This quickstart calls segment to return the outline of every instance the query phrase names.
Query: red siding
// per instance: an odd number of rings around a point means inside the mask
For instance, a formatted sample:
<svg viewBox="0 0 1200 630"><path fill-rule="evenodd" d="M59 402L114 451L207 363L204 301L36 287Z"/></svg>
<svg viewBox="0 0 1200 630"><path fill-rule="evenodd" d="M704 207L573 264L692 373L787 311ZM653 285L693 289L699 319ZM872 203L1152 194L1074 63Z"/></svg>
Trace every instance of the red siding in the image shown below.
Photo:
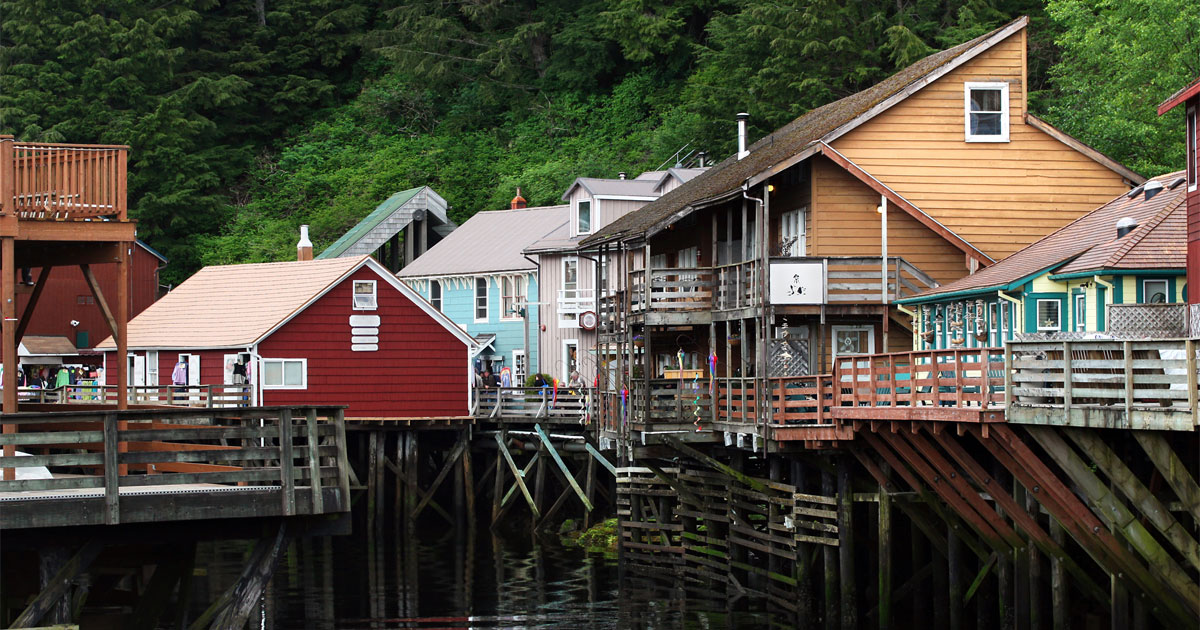
<svg viewBox="0 0 1200 630"><path fill-rule="evenodd" d="M1189 303L1200 304L1200 264L1200 188L1196 191L1190 192L1187 197L1188 215L1188 233L1187 290ZM1187 106L1200 109L1200 97L1191 99ZM1195 146L1200 147L1200 124L1197 124L1195 131L1197 137Z"/></svg>
<svg viewBox="0 0 1200 630"><path fill-rule="evenodd" d="M85 303L91 299L91 293L80 269L74 266L55 267L47 285L40 297L26 335L65 336L75 343L77 331L88 331L88 346L93 347L111 334L97 304L79 304L81 297ZM130 273L129 312L132 318L156 301L158 285L157 269L161 261L141 247L134 245ZM117 264L111 263L91 266L107 302L116 311ZM20 293L18 297L18 314L23 313L29 299L29 293ZM70 325L72 319L81 322L77 328ZM33 274L35 281L40 271L34 268Z"/></svg>
<svg viewBox="0 0 1200 630"><path fill-rule="evenodd" d="M147 385L165 385L171 383L171 374L180 354L195 354L200 356L200 384L220 384L224 382L224 369L223 365L224 355L245 352L245 349L185 351L175 350L162 350L158 352L159 370L157 383L147 382ZM104 353L106 370L105 375L105 382L109 385L116 385L115 374L115 352L110 351ZM144 356L148 353L143 350L130 351L130 354Z"/></svg>
<svg viewBox="0 0 1200 630"><path fill-rule="evenodd" d="M259 353L265 358L308 358L308 390L265 390L263 403L267 405L308 404L350 404L347 415L357 417L431 417L462 416L467 414L467 349L463 343L369 268L363 267L260 344ZM377 315L381 318L379 350L372 352L351 352L351 328L348 317L356 314ZM377 280L378 306L377 311L353 311L351 296L352 282L356 280Z"/></svg>

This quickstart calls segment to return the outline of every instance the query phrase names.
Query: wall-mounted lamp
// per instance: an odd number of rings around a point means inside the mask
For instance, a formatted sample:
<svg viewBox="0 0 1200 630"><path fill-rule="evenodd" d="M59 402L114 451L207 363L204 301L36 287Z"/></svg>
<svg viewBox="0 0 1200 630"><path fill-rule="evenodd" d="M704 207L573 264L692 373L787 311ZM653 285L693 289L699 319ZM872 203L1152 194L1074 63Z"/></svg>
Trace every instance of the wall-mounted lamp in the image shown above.
<svg viewBox="0 0 1200 630"><path fill-rule="evenodd" d="M767 191L770 192L774 192L776 188L773 184L768 184L767 187Z"/></svg>

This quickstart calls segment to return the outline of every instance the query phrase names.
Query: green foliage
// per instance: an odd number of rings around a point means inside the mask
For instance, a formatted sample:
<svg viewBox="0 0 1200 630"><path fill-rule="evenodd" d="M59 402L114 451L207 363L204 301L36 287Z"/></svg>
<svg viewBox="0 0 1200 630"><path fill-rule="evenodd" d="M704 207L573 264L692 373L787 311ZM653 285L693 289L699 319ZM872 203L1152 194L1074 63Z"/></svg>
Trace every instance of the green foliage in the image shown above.
<svg viewBox="0 0 1200 630"><path fill-rule="evenodd" d="M1062 59L1051 74L1061 94L1050 106L1049 121L1141 174L1152 176L1184 167L1182 112L1160 117L1156 113L1156 105L1200 74L1200 5L1190 0L1050 0L1047 11L1062 31L1057 41L1062 50Z"/></svg>

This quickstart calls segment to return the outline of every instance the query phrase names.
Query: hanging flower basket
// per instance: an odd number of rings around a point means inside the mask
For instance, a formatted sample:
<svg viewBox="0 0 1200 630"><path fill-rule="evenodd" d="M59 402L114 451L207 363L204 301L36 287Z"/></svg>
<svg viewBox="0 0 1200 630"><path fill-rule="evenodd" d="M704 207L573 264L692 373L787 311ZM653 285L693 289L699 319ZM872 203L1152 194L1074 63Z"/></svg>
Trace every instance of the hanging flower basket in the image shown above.
<svg viewBox="0 0 1200 630"><path fill-rule="evenodd" d="M645 344L644 338L640 335L633 337L633 345L638 348L643 348Z"/></svg>

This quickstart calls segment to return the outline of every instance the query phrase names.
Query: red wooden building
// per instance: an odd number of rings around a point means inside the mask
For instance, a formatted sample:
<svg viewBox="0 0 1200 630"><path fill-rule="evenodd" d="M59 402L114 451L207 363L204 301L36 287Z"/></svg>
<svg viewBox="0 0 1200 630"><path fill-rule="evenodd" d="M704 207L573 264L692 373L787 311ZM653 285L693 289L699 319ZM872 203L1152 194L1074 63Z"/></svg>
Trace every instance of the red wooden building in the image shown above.
<svg viewBox="0 0 1200 630"><path fill-rule="evenodd" d="M109 334L108 326L82 271L77 268L66 267L53 270L36 305L25 333L29 335L67 338L79 349L87 349ZM134 317L156 301L159 290L159 273L167 262L166 258L139 240L131 251L127 293L129 314ZM90 268L107 300L113 300L117 294L117 264L92 264ZM32 290L18 290L17 297L19 312L25 312ZM36 279L39 270L33 270L32 274Z"/></svg>
<svg viewBox="0 0 1200 630"><path fill-rule="evenodd" d="M439 418L467 416L471 395L474 339L370 257L206 267L129 322L130 384L147 386L249 384L250 405L349 405L348 418ZM114 365L114 343L110 337L97 347L104 351L106 368ZM106 369L108 384L113 384L112 369Z"/></svg>
<svg viewBox="0 0 1200 630"><path fill-rule="evenodd" d="M1186 152L1186 173L1188 216L1188 259L1187 266L1188 288L1197 287L1200 280L1200 187L1197 182L1200 177L1200 119L1200 76L1193 82L1170 97L1158 107L1158 114L1162 115L1180 105L1185 106ZM1192 304L1200 304L1200 290L1191 289L1188 293L1188 301Z"/></svg>

